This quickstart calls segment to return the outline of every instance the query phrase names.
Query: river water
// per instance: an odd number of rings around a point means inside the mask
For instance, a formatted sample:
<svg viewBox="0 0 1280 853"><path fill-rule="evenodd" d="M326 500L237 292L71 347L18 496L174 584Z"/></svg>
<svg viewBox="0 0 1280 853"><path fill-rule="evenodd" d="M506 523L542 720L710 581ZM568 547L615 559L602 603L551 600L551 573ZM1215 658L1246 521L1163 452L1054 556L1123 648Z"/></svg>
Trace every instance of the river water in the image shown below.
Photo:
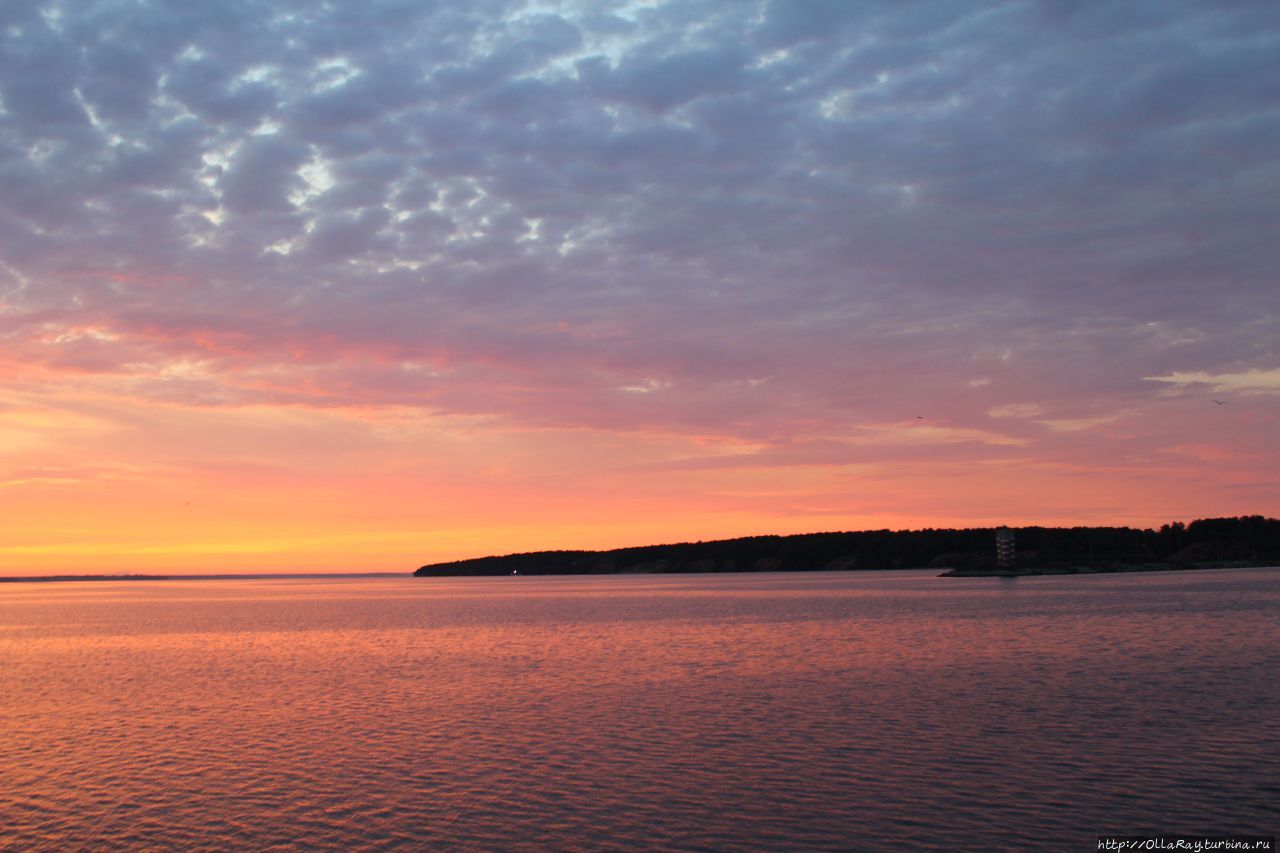
<svg viewBox="0 0 1280 853"><path fill-rule="evenodd" d="M441 579L343 578L0 584L0 849L457 849L1094 849L1098 833L1277 833L1280 817L1280 570L1257 569L1018 579L946 579L924 572Z"/></svg>

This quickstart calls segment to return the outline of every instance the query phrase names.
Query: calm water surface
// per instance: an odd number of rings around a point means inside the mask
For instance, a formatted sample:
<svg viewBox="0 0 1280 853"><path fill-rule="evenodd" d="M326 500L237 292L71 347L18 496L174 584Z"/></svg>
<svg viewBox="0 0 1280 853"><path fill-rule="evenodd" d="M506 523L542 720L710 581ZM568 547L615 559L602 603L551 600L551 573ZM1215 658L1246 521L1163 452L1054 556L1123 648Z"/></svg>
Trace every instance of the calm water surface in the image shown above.
<svg viewBox="0 0 1280 853"><path fill-rule="evenodd" d="M0 585L0 849L458 848L969 849L1020 847L1091 850L1098 832L1276 833L1280 823L1280 569L1029 579L940 579L924 572L558 578L246 580Z"/></svg>

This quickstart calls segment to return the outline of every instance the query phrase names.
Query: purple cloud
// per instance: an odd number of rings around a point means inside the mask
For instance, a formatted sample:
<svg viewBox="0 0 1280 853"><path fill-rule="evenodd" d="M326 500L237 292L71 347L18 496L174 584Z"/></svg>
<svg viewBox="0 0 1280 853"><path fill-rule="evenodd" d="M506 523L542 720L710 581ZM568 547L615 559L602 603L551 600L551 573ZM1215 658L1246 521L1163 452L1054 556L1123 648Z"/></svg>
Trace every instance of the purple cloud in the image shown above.
<svg viewBox="0 0 1280 853"><path fill-rule="evenodd" d="M266 400L301 405L413 405L534 425L634 426L768 443L777 460L858 456L870 445L836 440L926 412L961 439L938 441L1070 457L1083 434L1113 455L1148 454L1182 439L1152 432L1129 438L1106 425L1158 411L1197 388L1150 377L1265 373L1279 366L1275 241L1280 131L1280 19L1270 4L854 4L813 2L611 4L490 2L458 10L417 3L312 4L251 1L197 8L152 2L48 3L9 6L0 35L0 314L10 358L85 372L143 377L177 358L201 363L201 378L158 382L155 395L229 404ZM1275 393L1255 388L1239 402L1273 421Z"/></svg>

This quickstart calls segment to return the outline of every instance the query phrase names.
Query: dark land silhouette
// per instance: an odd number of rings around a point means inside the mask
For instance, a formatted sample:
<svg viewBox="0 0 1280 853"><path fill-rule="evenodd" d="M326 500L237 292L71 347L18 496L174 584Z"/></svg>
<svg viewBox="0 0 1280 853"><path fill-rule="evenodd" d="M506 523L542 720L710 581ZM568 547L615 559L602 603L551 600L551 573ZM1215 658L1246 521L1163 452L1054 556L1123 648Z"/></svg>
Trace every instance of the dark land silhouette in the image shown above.
<svg viewBox="0 0 1280 853"><path fill-rule="evenodd" d="M554 575L636 573L683 573L936 568L958 576L1132 571L1280 565L1280 520L1256 515L1169 523L1153 530L1124 527L1014 527L1017 549L1015 566L1003 569L996 564L995 528L888 530L757 536L724 540L632 547L601 551L572 550L535 552L485 557L425 565L414 572L416 576Z"/></svg>

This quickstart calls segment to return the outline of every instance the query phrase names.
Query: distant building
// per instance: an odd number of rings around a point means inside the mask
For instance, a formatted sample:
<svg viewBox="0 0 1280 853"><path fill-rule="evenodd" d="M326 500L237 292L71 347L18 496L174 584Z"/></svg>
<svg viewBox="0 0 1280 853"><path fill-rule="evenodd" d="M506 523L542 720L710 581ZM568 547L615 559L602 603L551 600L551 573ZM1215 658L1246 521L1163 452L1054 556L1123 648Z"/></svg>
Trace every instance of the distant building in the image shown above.
<svg viewBox="0 0 1280 853"><path fill-rule="evenodd" d="M996 552L998 565L1002 568L1012 568L1015 564L1015 543L1014 532L1011 528L1002 526L996 530Z"/></svg>

